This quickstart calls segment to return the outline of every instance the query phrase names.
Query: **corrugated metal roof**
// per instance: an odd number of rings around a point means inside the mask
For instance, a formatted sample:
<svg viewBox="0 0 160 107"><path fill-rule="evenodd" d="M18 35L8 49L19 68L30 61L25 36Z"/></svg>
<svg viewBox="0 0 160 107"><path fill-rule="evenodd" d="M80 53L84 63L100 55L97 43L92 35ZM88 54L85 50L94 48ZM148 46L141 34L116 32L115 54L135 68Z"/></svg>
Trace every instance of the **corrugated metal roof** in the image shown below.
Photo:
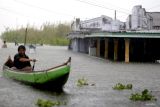
<svg viewBox="0 0 160 107"><path fill-rule="evenodd" d="M76 33L70 33L68 36L68 38L87 38L91 37L89 38L94 37L92 38L97 37L108 37L113 38L111 37L115 38L113 37L118 38L160 38L160 32L96 32L92 33L86 34L88 33L84 34Z"/></svg>
<svg viewBox="0 0 160 107"><path fill-rule="evenodd" d="M85 35L86 39L88 37L112 37L121 38L119 37L128 38L160 38L160 33L148 33L140 32L142 33L138 32L137 33L133 32L120 32L122 33L118 32L114 32L112 33L93 33L90 35Z"/></svg>

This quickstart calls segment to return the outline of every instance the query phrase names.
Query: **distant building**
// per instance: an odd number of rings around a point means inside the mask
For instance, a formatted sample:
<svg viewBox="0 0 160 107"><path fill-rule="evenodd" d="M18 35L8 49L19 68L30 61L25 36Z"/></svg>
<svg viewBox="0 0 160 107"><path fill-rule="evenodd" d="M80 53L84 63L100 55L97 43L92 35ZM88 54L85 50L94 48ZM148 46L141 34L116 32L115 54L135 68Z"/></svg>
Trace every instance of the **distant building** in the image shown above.
<svg viewBox="0 0 160 107"><path fill-rule="evenodd" d="M72 22L71 26L72 32L70 32L68 37L71 39L69 47L69 49L72 49L73 51L80 52L88 53L89 52L88 47L89 49L89 43L88 39L83 39L84 37L84 35L88 35L95 32L115 32L124 31L125 29L125 23L118 20L116 20L116 17L114 20L111 18L107 16L103 15L102 16L95 18L87 20L82 21L78 18L76 18L76 20ZM77 38L82 38L80 39Z"/></svg>
<svg viewBox="0 0 160 107"><path fill-rule="evenodd" d="M79 21L81 20L78 18L72 23L71 27L73 31L80 31L84 30L93 31L103 31L114 32L122 30L125 30L125 23L118 20L114 20L111 18L107 16L102 15L102 16L95 18L83 21Z"/></svg>
<svg viewBox="0 0 160 107"><path fill-rule="evenodd" d="M126 30L131 30L132 25L131 20L131 19L132 18L130 14L127 18L126 25Z"/></svg>
<svg viewBox="0 0 160 107"><path fill-rule="evenodd" d="M137 6L134 6L132 10L132 14L128 16L127 20L125 23L116 19L116 11L115 14L115 18L113 19L107 16L102 15L102 16L95 18L87 20L81 21L78 17L71 25L72 30L73 31L68 34L68 38L70 39L69 49L75 52L80 52L88 54L92 56L94 56L112 60L117 61L123 61L128 62L132 61L141 62L155 62L160 59L160 26L160 12L146 12L146 10L140 5Z"/></svg>
<svg viewBox="0 0 160 107"><path fill-rule="evenodd" d="M160 30L160 12L148 12L145 14L147 14L149 25L149 29L158 30Z"/></svg>
<svg viewBox="0 0 160 107"><path fill-rule="evenodd" d="M134 6L132 10L132 14L128 16L126 23L126 30L160 30L160 12L146 12L145 8L141 8L143 7L140 5L136 5L138 6Z"/></svg>

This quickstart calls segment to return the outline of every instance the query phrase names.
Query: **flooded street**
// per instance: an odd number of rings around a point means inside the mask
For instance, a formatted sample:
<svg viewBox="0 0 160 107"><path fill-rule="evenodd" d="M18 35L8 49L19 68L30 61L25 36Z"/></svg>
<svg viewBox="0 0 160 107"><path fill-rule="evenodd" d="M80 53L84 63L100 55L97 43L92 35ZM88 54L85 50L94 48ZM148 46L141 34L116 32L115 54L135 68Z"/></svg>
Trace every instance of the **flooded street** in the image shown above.
<svg viewBox="0 0 160 107"><path fill-rule="evenodd" d="M38 98L45 99L49 99L52 101L58 101L56 100L64 101L68 104L61 107L160 107L160 64L136 63L130 63L128 64L120 62L113 62L90 56L86 54L83 54L70 51L67 50L67 47L53 46L47 46L37 47L36 52L34 53L29 53L29 48L27 51L27 55L31 58L35 58L39 61L36 62L35 69L38 70L45 68L52 67L65 62L71 55L72 59L71 68L71 72L67 83L66 83L62 93L57 93L43 90L39 90L27 85L25 85L7 78L3 77L2 72L2 66L5 61L10 54L13 59L13 55L17 53L17 47L10 44L7 49L0 49L0 66L1 70L0 75L0 107L37 107L35 104ZM129 100L130 93L139 92L145 89L153 90L153 96L154 94L158 101L144 102L134 102ZM130 83L133 84L133 90L129 90L119 91L113 90L112 87L119 82L126 84ZM82 78L82 77L86 78L89 84L95 84L95 86L87 85L89 86L78 87L76 84L78 79Z"/></svg>

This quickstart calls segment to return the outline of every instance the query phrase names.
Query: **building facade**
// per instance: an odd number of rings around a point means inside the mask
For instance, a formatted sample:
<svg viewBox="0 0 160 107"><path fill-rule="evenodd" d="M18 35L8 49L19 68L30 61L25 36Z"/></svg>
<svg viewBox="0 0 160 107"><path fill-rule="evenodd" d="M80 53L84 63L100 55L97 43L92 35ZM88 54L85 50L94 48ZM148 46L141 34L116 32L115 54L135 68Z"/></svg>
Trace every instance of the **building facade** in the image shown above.
<svg viewBox="0 0 160 107"><path fill-rule="evenodd" d="M143 7L140 5L136 5L138 6L134 6L132 10L132 14L128 16L127 20L126 21L126 30L160 30L160 12L146 12L145 8L141 8Z"/></svg>
<svg viewBox="0 0 160 107"><path fill-rule="evenodd" d="M75 19L77 20L72 22L74 23L71 24L72 31L76 31L89 30L105 31L112 32L116 32L121 30L125 30L125 23L121 21L114 19L114 20L111 18L107 16L102 15L102 16L88 20L82 21L81 22L79 18Z"/></svg>
<svg viewBox="0 0 160 107"><path fill-rule="evenodd" d="M88 54L94 56L112 60L115 61L123 61L128 62L132 61L141 62L155 62L156 60L160 60L160 28L160 16L159 12L146 12L144 8L141 7L143 6L137 5L139 6L134 6L132 10L132 14L128 16L127 20L125 23L120 21L115 18L115 19L103 15L99 17L93 19L82 21L80 19L76 19L71 25L72 31L68 35L69 40L70 38L70 42L69 49L74 51L76 52L80 52Z"/></svg>

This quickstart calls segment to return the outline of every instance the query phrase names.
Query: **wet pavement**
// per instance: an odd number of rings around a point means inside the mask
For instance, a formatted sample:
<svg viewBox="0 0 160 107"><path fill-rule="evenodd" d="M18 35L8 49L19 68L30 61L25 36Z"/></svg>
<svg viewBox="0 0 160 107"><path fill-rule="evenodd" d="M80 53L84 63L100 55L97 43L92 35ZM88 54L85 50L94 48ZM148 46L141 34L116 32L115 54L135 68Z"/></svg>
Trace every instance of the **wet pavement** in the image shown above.
<svg viewBox="0 0 160 107"><path fill-rule="evenodd" d="M44 99L48 99L54 101L58 100L63 101L67 103L67 105L62 105L62 107L160 107L160 64L145 63L130 63L128 64L120 62L114 62L90 56L85 54L68 51L67 47L51 46L38 46L35 53L30 53L28 48L27 53L31 58L35 58L39 61L36 62L35 69L37 70L58 65L67 60L70 55L72 58L71 72L68 81L63 89L63 92L59 93L52 91L42 90L36 89L32 87L6 78L2 76L2 70L0 70L0 107L37 107L35 104L38 98ZM130 93L139 92L146 88L153 91L153 95L158 99L157 101L143 102L134 102L129 100ZM13 56L17 51L17 47L12 45L8 45L9 48L5 49L0 49L0 68L3 64L9 55ZM119 91L113 90L112 87L118 82L126 84L129 83L133 84L133 90L129 90ZM90 86L78 87L76 84L78 79L82 78L82 77L86 78L89 84L95 83L95 86Z"/></svg>

